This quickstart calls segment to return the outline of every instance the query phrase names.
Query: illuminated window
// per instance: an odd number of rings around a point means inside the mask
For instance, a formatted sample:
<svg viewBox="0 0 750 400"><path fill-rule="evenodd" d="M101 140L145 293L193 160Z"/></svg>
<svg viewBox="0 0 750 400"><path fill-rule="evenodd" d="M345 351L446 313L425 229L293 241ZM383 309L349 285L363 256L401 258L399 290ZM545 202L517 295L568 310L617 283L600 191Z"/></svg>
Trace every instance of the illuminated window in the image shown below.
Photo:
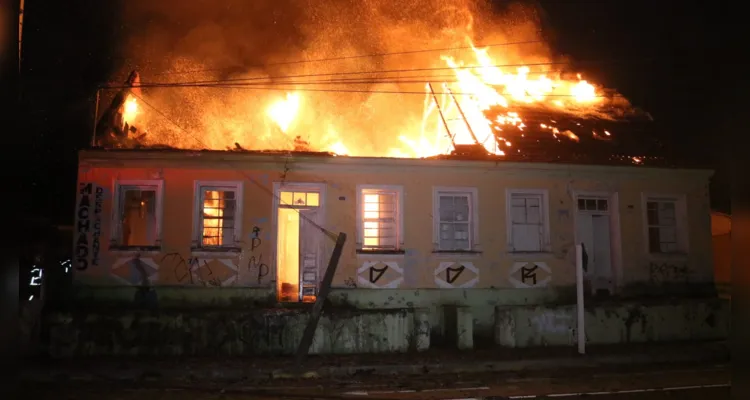
<svg viewBox="0 0 750 400"><path fill-rule="evenodd" d="M401 249L401 240L402 234L400 209L401 205L401 188L372 187L360 189L359 203L360 216L359 220L360 226L360 242L362 250L394 251Z"/></svg>
<svg viewBox="0 0 750 400"><path fill-rule="evenodd" d="M477 233L476 224L477 193L476 189L463 189L435 188L434 193L434 208L433 213L435 225L434 241L438 251L470 251L475 250Z"/></svg>
<svg viewBox="0 0 750 400"><path fill-rule="evenodd" d="M122 181L117 183L116 188L117 195L116 200L117 219L114 228L112 243L115 247L158 247L160 243L160 236L162 185L161 181Z"/></svg>
<svg viewBox="0 0 750 400"><path fill-rule="evenodd" d="M241 183L234 183L205 182L197 184L197 214L195 232L195 246L202 248L237 248L237 240L240 236L241 206Z"/></svg>
<svg viewBox="0 0 750 400"><path fill-rule="evenodd" d="M645 201L648 242L648 249L650 253L679 253L685 251L686 235L685 236L686 229L683 225L684 218L680 218L684 211L682 202L672 198L662 198L650 197Z"/></svg>
<svg viewBox="0 0 750 400"><path fill-rule="evenodd" d="M311 207L315 207L319 206L319 193L315 192L301 192L281 191L279 198L280 202L279 206L286 206L301 207L306 206Z"/></svg>

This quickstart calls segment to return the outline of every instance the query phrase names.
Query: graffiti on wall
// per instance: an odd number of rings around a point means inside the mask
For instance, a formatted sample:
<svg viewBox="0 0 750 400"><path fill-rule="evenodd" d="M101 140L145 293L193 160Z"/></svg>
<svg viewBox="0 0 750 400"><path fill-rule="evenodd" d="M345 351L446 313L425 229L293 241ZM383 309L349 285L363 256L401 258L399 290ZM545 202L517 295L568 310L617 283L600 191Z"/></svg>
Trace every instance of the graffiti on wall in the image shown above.
<svg viewBox="0 0 750 400"><path fill-rule="evenodd" d="M542 333L562 334L571 333L573 329L573 316L563 310L547 310L538 315L536 315L530 318L530 323L536 328L537 332Z"/></svg>
<svg viewBox="0 0 750 400"><path fill-rule="evenodd" d="M515 262L510 270L509 279L510 283L516 288L533 288L546 287L552 279L552 272L548 265L544 262L527 262Z"/></svg>
<svg viewBox="0 0 750 400"><path fill-rule="evenodd" d="M264 277L265 277L269 274L270 270L269 266L263 261L263 254L255 250L257 250L263 242L260 236L261 228L257 226L254 226L250 237L251 241L250 255L248 260L247 267L248 271L254 276L257 277L257 284L261 284Z"/></svg>
<svg viewBox="0 0 750 400"><path fill-rule="evenodd" d="M438 267L434 270L434 281L437 286L443 288L470 288L476 286L479 280L479 269L471 262L441 262Z"/></svg>
<svg viewBox="0 0 750 400"><path fill-rule="evenodd" d="M100 249L102 222L102 213L104 193L104 189L101 187L92 183L80 183L79 188L79 199L76 210L75 237L75 253L76 269L82 271L86 270L90 266L98 266L100 259Z"/></svg>
<svg viewBox="0 0 750 400"><path fill-rule="evenodd" d="M675 282L688 282L690 277L690 270L686 263L664 262L650 262L649 267L649 279L652 284L659 284Z"/></svg>
<svg viewBox="0 0 750 400"><path fill-rule="evenodd" d="M398 288L402 283L404 279L403 274L403 269L399 266L397 262L391 261L365 261L357 270L357 283L356 287L389 289Z"/></svg>
<svg viewBox="0 0 750 400"><path fill-rule="evenodd" d="M236 283L238 272L238 267L232 258L212 258L190 257L186 259L178 252L165 254L160 261L166 269L172 269L176 282L188 285L197 285L218 287L219 286L230 286Z"/></svg>

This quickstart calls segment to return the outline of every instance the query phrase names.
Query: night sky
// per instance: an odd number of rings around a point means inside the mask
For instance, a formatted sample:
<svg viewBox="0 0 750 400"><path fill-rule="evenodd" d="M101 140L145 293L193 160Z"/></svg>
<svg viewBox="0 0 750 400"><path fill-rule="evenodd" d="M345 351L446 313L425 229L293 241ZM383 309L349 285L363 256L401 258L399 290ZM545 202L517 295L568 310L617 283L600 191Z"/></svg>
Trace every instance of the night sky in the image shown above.
<svg viewBox="0 0 750 400"><path fill-rule="evenodd" d="M544 9L544 31L555 50L579 60L619 60L611 63L581 68L593 81L617 90L634 103L654 116L654 131L666 145L669 154L674 158L699 160L718 169L712 195L715 208L728 212L728 178L720 158L724 150L720 141L728 127L721 122L733 108L727 104L734 100L732 80L739 73L727 50L733 45L723 29L711 24L725 11L707 9L691 2L617 1L543 1L538 2ZM95 87L106 83L127 61L118 49L126 32L141 21L122 21L120 15L120 0L97 1L87 0L54 1L26 0L20 113L21 148L28 153L31 169L23 173L23 189L30 192L32 200L24 204L29 215L48 217L52 223L71 224L73 217L77 152L91 140Z"/></svg>

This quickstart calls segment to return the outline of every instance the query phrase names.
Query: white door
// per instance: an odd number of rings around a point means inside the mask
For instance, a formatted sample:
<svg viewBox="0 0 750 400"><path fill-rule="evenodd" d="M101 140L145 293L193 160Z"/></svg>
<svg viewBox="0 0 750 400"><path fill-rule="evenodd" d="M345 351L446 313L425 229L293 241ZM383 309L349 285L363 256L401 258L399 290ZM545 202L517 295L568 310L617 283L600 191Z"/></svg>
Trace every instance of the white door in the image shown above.
<svg viewBox="0 0 750 400"><path fill-rule="evenodd" d="M578 197L578 211L576 217L576 234L577 242L583 244L588 258L587 267L585 275L590 284L593 293L604 290L614 293L613 280L609 202L607 198L585 197Z"/></svg>
<svg viewBox="0 0 750 400"><path fill-rule="evenodd" d="M593 247L591 253L593 254L592 277L592 289L595 293L599 290L606 290L613 294L613 280L611 251L610 220L609 215L592 215L593 241Z"/></svg>

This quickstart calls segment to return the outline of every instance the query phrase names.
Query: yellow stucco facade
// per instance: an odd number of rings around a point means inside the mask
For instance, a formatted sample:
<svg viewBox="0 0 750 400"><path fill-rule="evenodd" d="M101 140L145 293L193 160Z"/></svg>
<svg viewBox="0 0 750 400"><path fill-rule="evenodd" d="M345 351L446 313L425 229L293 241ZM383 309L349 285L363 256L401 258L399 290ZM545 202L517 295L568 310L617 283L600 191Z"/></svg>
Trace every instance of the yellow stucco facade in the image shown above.
<svg viewBox="0 0 750 400"><path fill-rule="evenodd" d="M80 153L74 249L74 282L80 287L120 287L124 286L254 288L277 293L280 257L291 245L279 245L279 231L292 229L311 255L309 261L296 251L286 254L317 273L300 279L299 285L321 279L335 242L317 226L333 233L343 232L349 235L332 285L339 290L497 289L544 290L575 285L575 243L590 241L598 253L589 255L589 273L594 289L607 289L615 295L637 285L657 287L674 284L713 283L712 244L708 188L711 171L609 166L562 165L481 161L388 159L220 152L87 150ZM210 188L231 188L236 202L230 233L223 233L227 248L206 247L200 199ZM390 229L389 248L366 251L365 195L381 191L393 195L392 212L377 232ZM137 246L122 245L124 190L153 189L152 197L139 197L143 210L132 215L150 222ZM662 232L663 251L655 251L648 229L659 230L648 219L651 202L668 201L674 214L669 241ZM441 193L460 194L470 205L452 213L454 227L443 228ZM282 192L316 194L320 197L307 197L307 206L279 212ZM516 222L516 213L522 206L527 218L536 224L532 228ZM449 241L462 249L442 250L441 237ZM540 248L521 251L527 242ZM294 217L301 209L306 216Z"/></svg>

